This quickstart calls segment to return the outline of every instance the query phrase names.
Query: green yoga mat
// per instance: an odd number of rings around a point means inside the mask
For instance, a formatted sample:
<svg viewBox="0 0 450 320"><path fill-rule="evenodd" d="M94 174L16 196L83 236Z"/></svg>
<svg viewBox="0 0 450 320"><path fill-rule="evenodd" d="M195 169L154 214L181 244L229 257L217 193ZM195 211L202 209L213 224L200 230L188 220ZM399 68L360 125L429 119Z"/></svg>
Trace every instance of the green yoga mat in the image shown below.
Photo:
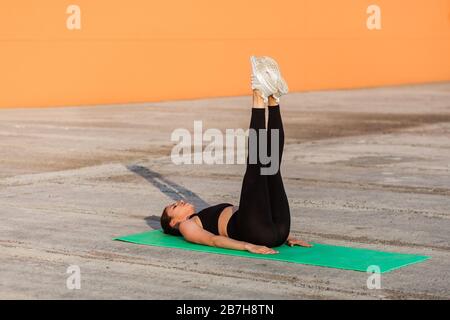
<svg viewBox="0 0 450 320"><path fill-rule="evenodd" d="M312 243L314 247L308 248L296 246L292 247L285 245L275 248L280 253L268 255L256 254L245 251L228 249L213 247L187 242L183 237L179 236L165 235L161 229L115 238L114 240L122 241L145 245L165 247L204 252L269 260L275 260L295 263L350 270L366 272L369 266L374 265L380 267L380 273L385 273L409 265L430 259L425 256L387 252L358 248L354 248L315 243Z"/></svg>

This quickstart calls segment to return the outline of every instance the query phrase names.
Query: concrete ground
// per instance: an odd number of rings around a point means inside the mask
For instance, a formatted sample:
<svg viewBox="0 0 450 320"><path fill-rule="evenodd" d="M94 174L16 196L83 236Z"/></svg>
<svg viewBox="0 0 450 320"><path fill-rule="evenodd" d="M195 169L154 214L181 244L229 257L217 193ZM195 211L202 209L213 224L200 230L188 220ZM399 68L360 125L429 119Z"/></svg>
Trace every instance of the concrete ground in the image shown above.
<svg viewBox="0 0 450 320"><path fill-rule="evenodd" d="M450 299L450 82L368 89L291 93L281 102L287 140L282 170L292 212L292 232L299 237L310 241L399 252L429 255L432 259L382 275L380 291L366 288L367 273L271 261L250 259L131 244L111 240L116 236L140 232L159 227L159 216L164 205L184 194L199 207L220 202L238 202L244 165L173 165L169 157L173 144L169 136L175 128L193 129L193 120L203 120L203 128L246 128L249 123L251 96L216 99L119 105L0 110L0 298L77 299L135 298L140 299L330 299L421 299ZM81 290L67 290L67 267L77 264L81 270Z"/></svg>

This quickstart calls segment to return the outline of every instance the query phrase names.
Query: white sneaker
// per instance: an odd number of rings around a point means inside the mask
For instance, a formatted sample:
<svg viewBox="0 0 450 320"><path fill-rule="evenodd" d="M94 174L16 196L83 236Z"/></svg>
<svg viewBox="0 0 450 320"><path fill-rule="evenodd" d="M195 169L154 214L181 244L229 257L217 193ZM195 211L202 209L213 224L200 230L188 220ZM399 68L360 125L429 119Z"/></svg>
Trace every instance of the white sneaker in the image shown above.
<svg viewBox="0 0 450 320"><path fill-rule="evenodd" d="M252 89L258 89L261 93L264 100L267 103L269 95L273 95L278 104L279 103L280 97L288 92L288 87L285 81L282 77L278 65L276 61L270 57L266 56L258 57L252 56L250 60L252 65Z"/></svg>
<svg viewBox="0 0 450 320"><path fill-rule="evenodd" d="M266 104L268 101L268 97L273 94L277 91L277 87L275 86L276 82L272 79L270 74L267 69L264 62L265 62L264 57L251 56L250 60L252 68L251 82L251 86L253 90L255 89L259 90L264 101Z"/></svg>
<svg viewBox="0 0 450 320"><path fill-rule="evenodd" d="M278 104L281 96L287 94L289 90L286 82L282 76L278 64L273 58L266 56L262 58L264 58L264 63L274 82L273 86L277 87L276 88L275 93L274 91L273 96L277 102Z"/></svg>

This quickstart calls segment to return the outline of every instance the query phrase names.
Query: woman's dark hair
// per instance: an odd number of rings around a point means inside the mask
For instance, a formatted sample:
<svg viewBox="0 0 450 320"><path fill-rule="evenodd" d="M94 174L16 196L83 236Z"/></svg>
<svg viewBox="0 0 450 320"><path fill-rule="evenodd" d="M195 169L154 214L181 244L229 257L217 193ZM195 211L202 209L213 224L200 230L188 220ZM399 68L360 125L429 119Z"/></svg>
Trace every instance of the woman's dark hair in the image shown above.
<svg viewBox="0 0 450 320"><path fill-rule="evenodd" d="M164 233L176 236L182 236L182 235L178 229L170 226L170 222L172 218L168 215L166 208L165 208L161 216L160 222Z"/></svg>

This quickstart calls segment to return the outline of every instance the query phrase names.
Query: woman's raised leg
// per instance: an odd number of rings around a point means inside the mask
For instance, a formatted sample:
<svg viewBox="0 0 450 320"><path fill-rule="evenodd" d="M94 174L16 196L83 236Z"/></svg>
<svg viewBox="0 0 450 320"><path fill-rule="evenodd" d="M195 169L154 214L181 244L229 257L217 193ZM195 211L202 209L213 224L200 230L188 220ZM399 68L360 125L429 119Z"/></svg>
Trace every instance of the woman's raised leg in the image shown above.
<svg viewBox="0 0 450 320"><path fill-rule="evenodd" d="M284 242L287 238L289 234L291 221L289 205L287 196L285 192L284 186L280 170L284 146L284 129L279 105L273 97L269 97L268 113L269 111L267 142L269 153L271 149L271 130L278 130L279 144L279 148L274 152L278 152L278 169L274 175L267 175L268 186L272 218L273 222L278 230L280 237L280 242Z"/></svg>

